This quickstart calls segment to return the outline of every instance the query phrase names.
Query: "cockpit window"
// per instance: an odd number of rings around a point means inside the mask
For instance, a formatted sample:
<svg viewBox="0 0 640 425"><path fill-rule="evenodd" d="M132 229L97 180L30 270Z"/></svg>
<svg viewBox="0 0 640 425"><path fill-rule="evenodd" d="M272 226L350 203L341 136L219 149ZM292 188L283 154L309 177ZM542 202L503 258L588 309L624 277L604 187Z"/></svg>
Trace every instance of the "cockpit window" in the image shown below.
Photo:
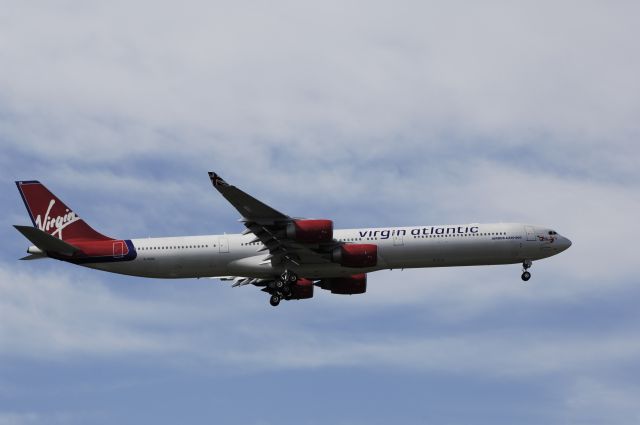
<svg viewBox="0 0 640 425"><path fill-rule="evenodd" d="M548 234L551 235L557 235L557 232L556 232L552 230L553 231L549 231Z"/></svg>

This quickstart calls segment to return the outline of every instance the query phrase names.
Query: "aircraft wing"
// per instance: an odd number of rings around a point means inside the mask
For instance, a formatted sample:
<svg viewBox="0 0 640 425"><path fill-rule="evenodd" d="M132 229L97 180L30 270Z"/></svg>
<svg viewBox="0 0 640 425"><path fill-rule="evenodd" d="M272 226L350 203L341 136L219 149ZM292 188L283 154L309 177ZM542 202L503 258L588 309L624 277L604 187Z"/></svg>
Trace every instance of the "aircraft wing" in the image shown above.
<svg viewBox="0 0 640 425"><path fill-rule="evenodd" d="M225 199L231 203L242 216L242 221L246 228L243 234L251 233L256 237L252 242L260 241L269 253L265 259L277 263L290 262L296 265L307 264L330 263L330 250L342 244L334 239L328 242L320 243L304 243L288 238L286 230L288 225L297 220L280 212L258 200L236 187L229 184L214 172L209 172L209 176L213 185L222 195Z"/></svg>
<svg viewBox="0 0 640 425"><path fill-rule="evenodd" d="M267 225L273 225L277 223L287 223L292 220L290 217L276 210L256 199L234 186L230 185L217 174L209 171L209 176L213 185L222 195L222 196L234 206L242 216L245 221L250 221Z"/></svg>

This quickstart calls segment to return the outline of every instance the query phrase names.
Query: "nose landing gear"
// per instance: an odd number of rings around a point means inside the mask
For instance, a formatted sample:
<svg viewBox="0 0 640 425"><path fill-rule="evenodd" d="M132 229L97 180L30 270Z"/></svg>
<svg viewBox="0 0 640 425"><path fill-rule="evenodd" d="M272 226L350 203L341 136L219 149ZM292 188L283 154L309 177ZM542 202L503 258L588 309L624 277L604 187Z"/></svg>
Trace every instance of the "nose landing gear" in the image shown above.
<svg viewBox="0 0 640 425"><path fill-rule="evenodd" d="M532 261L530 260L524 260L523 263L523 272L521 276L521 279L526 282L531 278L531 274L528 270L532 265Z"/></svg>

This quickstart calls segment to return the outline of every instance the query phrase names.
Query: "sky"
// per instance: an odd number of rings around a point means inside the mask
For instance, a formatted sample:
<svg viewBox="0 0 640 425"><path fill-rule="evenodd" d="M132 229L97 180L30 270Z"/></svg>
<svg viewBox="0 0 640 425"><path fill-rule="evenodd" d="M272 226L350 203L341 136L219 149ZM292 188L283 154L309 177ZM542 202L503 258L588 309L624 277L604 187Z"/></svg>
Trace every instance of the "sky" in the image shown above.
<svg viewBox="0 0 640 425"><path fill-rule="evenodd" d="M0 425L177 423L246 425L293 424L537 424L616 425L640 423L640 282L637 276L637 217L640 210L640 88L639 3L630 1L483 1L270 1L0 1L0 238ZM365 295L336 296L317 290L314 299L269 306L267 295L252 287L233 288L218 280L156 280L112 275L50 260L19 262L29 244L11 225L30 223L13 181L39 179L99 231L120 238L241 232L237 212L212 189L206 172L211 171L291 216L331 218L337 228L509 221L547 225L573 240L573 246L562 254L533 264L531 281L523 285L520 265L390 271L371 273Z"/></svg>

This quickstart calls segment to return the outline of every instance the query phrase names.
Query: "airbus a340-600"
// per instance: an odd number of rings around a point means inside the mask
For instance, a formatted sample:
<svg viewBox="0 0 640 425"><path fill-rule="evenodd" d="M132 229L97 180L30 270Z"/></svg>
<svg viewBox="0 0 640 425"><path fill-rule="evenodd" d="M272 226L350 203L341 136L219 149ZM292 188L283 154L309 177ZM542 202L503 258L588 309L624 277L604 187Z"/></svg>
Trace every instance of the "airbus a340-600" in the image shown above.
<svg viewBox="0 0 640 425"><path fill-rule="evenodd" d="M533 261L549 257L566 250L571 244L570 240L548 227L514 223L435 225L385 228L334 229L332 220L294 218L278 211L228 183L215 173L208 173L212 184L239 213L246 229L240 234L233 234L133 239L117 239L106 236L96 231L38 181L20 181L16 183L34 226L15 226L33 245L28 248L26 259L50 258L105 271L128 275L155 278L190 278L213 277L234 281L233 286L253 285L270 294L270 304L276 306L282 301L312 298L315 286L337 294L360 294L366 292L367 273L385 269L512 264L522 264L522 280L528 281L531 276L529 270Z"/></svg>

